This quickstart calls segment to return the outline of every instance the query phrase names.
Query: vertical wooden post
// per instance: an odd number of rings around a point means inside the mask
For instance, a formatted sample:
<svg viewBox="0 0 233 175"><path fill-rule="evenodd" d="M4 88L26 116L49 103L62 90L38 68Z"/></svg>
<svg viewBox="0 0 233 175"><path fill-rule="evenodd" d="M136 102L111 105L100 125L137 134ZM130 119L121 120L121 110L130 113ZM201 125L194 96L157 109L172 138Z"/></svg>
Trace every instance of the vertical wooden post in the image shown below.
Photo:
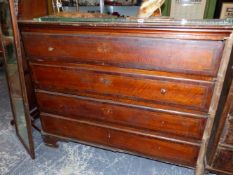
<svg viewBox="0 0 233 175"><path fill-rule="evenodd" d="M206 125L202 139L202 141L197 162L196 171L195 175L203 175L205 172L206 160L206 156L207 148L211 132L212 132L213 125L217 109L218 105L219 105L219 101L222 90L224 79L227 69L228 64L230 60L230 56L232 51L233 39L233 34L231 34L229 38L226 40L221 62L216 81L212 99L209 111L209 117L208 117Z"/></svg>

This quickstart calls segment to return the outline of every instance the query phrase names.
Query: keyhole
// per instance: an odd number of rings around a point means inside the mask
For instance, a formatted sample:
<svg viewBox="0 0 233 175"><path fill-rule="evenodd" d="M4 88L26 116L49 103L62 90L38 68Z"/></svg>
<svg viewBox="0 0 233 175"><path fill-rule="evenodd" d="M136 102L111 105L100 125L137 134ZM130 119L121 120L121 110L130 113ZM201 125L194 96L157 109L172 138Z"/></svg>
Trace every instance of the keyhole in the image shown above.
<svg viewBox="0 0 233 175"><path fill-rule="evenodd" d="M111 80L109 80L105 78L100 78L100 82L106 85L110 85L111 84Z"/></svg>

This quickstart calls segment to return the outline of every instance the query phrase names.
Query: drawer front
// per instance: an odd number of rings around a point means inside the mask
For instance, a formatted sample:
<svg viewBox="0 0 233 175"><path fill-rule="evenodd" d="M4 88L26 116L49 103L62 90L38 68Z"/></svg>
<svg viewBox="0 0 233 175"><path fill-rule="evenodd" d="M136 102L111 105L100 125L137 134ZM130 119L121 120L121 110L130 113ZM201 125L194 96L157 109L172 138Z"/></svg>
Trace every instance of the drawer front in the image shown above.
<svg viewBox="0 0 233 175"><path fill-rule="evenodd" d="M201 140L206 120L205 118L198 118L190 117L182 115L174 114L148 109L141 107L129 106L122 104L97 100L95 99L76 96L66 96L59 94L50 94L47 92L37 92L37 98L39 107L42 112L54 114L61 115L68 118L74 119L91 120L117 124L124 126L129 126L135 128L158 132L167 134L172 136L180 136L186 138L196 139Z"/></svg>
<svg viewBox="0 0 233 175"><path fill-rule="evenodd" d="M32 65L33 78L36 86L36 88L53 91L56 91L80 95L80 94L88 96L95 94L100 95L104 98L114 98L114 100L123 99L130 99L136 101L140 101L148 103L154 103L182 107L199 110L207 112L210 104L210 100L212 95L213 83L206 82L188 81L169 78L154 77L136 74L127 74L119 72L112 73L106 72L101 72L101 70L89 70L76 67L55 67L39 65Z"/></svg>
<svg viewBox="0 0 233 175"><path fill-rule="evenodd" d="M226 128L224 128L226 131L225 130L226 134L224 141L224 142L233 146L233 119L232 119L227 122L230 122L226 124L229 125L224 127Z"/></svg>
<svg viewBox="0 0 233 175"><path fill-rule="evenodd" d="M230 103L231 103L230 106L229 114L232 121L233 123L233 80L232 82L229 94L228 96L231 96Z"/></svg>
<svg viewBox="0 0 233 175"><path fill-rule="evenodd" d="M158 70L172 72L176 72L196 74L216 76L219 66L224 43L221 41L211 41L189 40L168 39L143 37L112 36L84 34L80 35L55 34L33 33L22 33L26 55L32 59L40 60L52 60L66 62L90 63L104 65L112 65L120 67L154 70Z"/></svg>
<svg viewBox="0 0 233 175"><path fill-rule="evenodd" d="M218 151L217 149L217 154L214 161L213 166L215 169L228 172L231 173L233 173L233 150L223 149L219 149Z"/></svg>
<svg viewBox="0 0 233 175"><path fill-rule="evenodd" d="M230 91L228 95L228 97L227 101L225 105L225 109L228 113L226 120L224 129L222 133L224 140L225 143L233 146L233 83L232 83Z"/></svg>
<svg viewBox="0 0 233 175"><path fill-rule="evenodd" d="M231 104L231 105L229 113L230 116L233 117L233 98ZM232 93L233 95L233 92Z"/></svg>
<svg viewBox="0 0 233 175"><path fill-rule="evenodd" d="M105 126L95 125L79 121L70 120L59 117L57 117L46 115L41 115L43 131L47 133L68 138L75 139L79 141L83 141L89 143L106 146L131 152L157 159L166 161L178 164L190 166L194 166L198 155L199 147L195 145L188 144L171 141L166 139L158 138L147 136L141 136L143 135L128 132L118 129L103 127Z"/></svg>

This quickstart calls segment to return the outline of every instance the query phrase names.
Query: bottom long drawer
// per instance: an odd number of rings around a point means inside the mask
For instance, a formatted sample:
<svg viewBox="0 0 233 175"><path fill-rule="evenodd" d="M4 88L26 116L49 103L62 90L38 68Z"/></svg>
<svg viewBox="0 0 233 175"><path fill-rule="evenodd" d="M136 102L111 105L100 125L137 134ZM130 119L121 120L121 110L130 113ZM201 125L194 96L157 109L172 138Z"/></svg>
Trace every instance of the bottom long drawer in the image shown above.
<svg viewBox="0 0 233 175"><path fill-rule="evenodd" d="M82 141L93 144L110 147L134 153L155 159L182 165L194 167L196 162L199 150L199 146L198 145L182 142L177 141L173 139L166 138L153 136L138 132L129 132L121 129L115 128L110 127L77 120L72 120L58 116L43 113L41 116L42 126L45 133L51 134L62 137L65 137L69 139L74 139L78 141Z"/></svg>

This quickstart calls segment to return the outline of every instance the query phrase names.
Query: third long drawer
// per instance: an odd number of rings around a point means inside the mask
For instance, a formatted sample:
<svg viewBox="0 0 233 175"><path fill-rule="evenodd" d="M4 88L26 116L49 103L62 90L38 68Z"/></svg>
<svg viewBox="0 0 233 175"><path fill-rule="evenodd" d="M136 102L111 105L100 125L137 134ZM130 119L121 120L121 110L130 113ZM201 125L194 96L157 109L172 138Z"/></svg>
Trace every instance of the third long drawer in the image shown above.
<svg viewBox="0 0 233 175"><path fill-rule="evenodd" d="M206 118L190 116L182 114L159 110L159 109L148 108L141 106L119 103L109 101L71 95L38 90L37 90L36 94L39 106L41 112L64 116L70 119L99 121L100 122L112 124L116 124L120 126L126 126L137 129L142 130L145 132L155 132L165 134L170 137L177 136L185 140L193 139L197 141L201 140L203 132L205 126Z"/></svg>

